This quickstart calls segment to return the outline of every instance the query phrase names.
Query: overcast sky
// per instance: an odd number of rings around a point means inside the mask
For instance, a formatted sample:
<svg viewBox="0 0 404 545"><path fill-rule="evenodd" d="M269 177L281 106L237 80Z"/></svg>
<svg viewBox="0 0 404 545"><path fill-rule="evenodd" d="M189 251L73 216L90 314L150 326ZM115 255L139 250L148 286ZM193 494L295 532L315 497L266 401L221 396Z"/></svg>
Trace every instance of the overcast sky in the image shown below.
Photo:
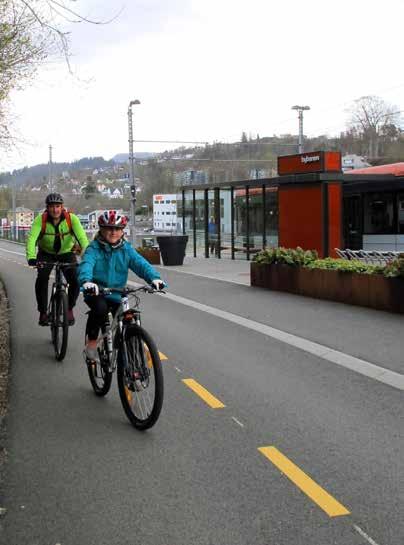
<svg viewBox="0 0 404 545"><path fill-rule="evenodd" d="M237 141L242 131L263 136L297 133L297 116L291 108L294 104L309 105L312 109L305 113L305 135L338 134L346 125L346 109L353 100L364 95L375 94L404 110L403 36L404 4L403 0L342 0L333 3L317 0L285 0L274 2L267 0L124 0L121 4L107 0L76 0L75 9L94 19L107 20L122 11L116 20L105 26L83 24L70 26L72 59L75 75L70 76L63 61L54 59L41 71L31 87L12 96L20 135L29 143L17 152L0 158L0 171L48 162L48 144L54 147L53 161L70 161L86 156L103 156L107 159L128 149L127 108L130 100L139 99L142 105L134 106L134 138L148 140ZM135 151L161 151L169 145L135 143Z"/></svg>

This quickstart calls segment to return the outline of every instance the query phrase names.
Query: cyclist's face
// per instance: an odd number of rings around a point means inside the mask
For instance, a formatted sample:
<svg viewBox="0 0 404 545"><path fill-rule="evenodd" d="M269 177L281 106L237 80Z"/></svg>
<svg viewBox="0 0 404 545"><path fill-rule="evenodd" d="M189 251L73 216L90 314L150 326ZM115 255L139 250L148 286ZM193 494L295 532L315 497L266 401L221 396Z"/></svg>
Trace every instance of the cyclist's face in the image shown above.
<svg viewBox="0 0 404 545"><path fill-rule="evenodd" d="M117 242L122 238L123 234L123 229L119 228L101 228L101 233L104 239L108 242L112 244L116 243Z"/></svg>
<svg viewBox="0 0 404 545"><path fill-rule="evenodd" d="M63 205L61 204L51 204L47 206L47 208L48 212L52 219L58 219L61 217Z"/></svg>

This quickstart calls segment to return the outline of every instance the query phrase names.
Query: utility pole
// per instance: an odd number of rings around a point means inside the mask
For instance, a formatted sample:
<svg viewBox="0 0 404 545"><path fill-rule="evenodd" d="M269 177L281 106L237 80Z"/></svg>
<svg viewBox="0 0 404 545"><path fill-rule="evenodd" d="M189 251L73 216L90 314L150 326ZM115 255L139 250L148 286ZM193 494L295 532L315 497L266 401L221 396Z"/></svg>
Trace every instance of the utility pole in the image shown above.
<svg viewBox="0 0 404 545"><path fill-rule="evenodd" d="M53 191L52 172L52 145L49 145L49 183L48 181L49 189L49 193L52 193Z"/></svg>
<svg viewBox="0 0 404 545"><path fill-rule="evenodd" d="M133 141L133 134L132 111L132 106L135 105L140 104L140 100L134 100L129 103L128 112L128 131L129 153L129 158L131 177L131 184L130 188L131 194L130 215L131 215L130 221L131 225L130 227L131 233L131 241L134 248L136 247L135 218L136 198L136 190L135 175L134 164Z"/></svg>
<svg viewBox="0 0 404 545"><path fill-rule="evenodd" d="M298 152L299 154L303 153L303 111L307 110L311 110L309 106L302 106L296 105L292 107L293 110L297 110L298 112L299 126L299 135L298 148Z"/></svg>
<svg viewBox="0 0 404 545"><path fill-rule="evenodd" d="M16 181L15 179L12 183L12 200L13 220L13 239L16 240L17 238L17 233L16 212Z"/></svg>

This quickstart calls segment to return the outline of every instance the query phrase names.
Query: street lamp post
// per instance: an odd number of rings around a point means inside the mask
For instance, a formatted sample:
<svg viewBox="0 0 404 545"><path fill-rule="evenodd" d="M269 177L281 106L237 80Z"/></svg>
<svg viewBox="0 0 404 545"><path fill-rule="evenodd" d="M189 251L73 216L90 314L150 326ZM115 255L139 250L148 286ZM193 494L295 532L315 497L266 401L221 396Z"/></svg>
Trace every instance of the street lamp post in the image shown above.
<svg viewBox="0 0 404 545"><path fill-rule="evenodd" d="M296 105L292 107L293 110L297 110L298 112L299 126L299 135L298 152L299 154L303 153L303 111L307 110L311 110L309 106L302 106Z"/></svg>
<svg viewBox="0 0 404 545"><path fill-rule="evenodd" d="M135 175L134 168L133 140L132 108L132 106L140 104L140 101L136 99L130 102L128 108L128 129L129 139L128 137L129 145L129 157L131 176L131 184L130 188L131 194L131 205L130 209L131 217L131 238L132 246L135 247L136 245L135 222L136 193Z"/></svg>

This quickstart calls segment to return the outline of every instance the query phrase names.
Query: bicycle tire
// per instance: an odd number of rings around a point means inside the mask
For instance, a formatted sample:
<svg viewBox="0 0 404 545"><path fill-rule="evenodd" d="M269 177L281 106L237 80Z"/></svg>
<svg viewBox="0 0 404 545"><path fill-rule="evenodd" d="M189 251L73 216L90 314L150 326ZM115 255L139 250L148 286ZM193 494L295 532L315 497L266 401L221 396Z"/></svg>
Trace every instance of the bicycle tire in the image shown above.
<svg viewBox="0 0 404 545"><path fill-rule="evenodd" d="M133 361L126 361L122 345L118 352L117 378L119 394L124 411L131 424L137 429L143 431L152 427L157 421L161 412L164 394L164 385L162 367L158 351L154 342L148 333L142 327L133 325L127 328L122 342L126 343L128 359ZM136 352L136 358L138 361L140 347L142 347L147 360L147 367L149 375L149 380L146 385L145 377L136 381L128 375L132 374L133 367L136 364L133 357L133 353ZM128 349L129 344L135 348L134 352ZM155 388L151 388L150 382L152 378ZM138 385L139 390L134 386L135 381ZM146 414L147 406L150 411ZM151 402L150 395L154 395ZM141 397L141 393L146 395Z"/></svg>
<svg viewBox="0 0 404 545"><path fill-rule="evenodd" d="M52 319L51 323L52 339L55 352L56 361L62 361L66 354L68 342L68 332L69 328L67 310L68 312L68 301L66 292L62 290L55 293L52 300Z"/></svg>
<svg viewBox="0 0 404 545"><path fill-rule="evenodd" d="M92 361L86 360L87 368L90 381L94 392L97 396L102 397L106 395L109 391L111 386L112 380L112 372L107 367L109 366L109 362L106 350L104 349L103 353L99 351L99 361Z"/></svg>

